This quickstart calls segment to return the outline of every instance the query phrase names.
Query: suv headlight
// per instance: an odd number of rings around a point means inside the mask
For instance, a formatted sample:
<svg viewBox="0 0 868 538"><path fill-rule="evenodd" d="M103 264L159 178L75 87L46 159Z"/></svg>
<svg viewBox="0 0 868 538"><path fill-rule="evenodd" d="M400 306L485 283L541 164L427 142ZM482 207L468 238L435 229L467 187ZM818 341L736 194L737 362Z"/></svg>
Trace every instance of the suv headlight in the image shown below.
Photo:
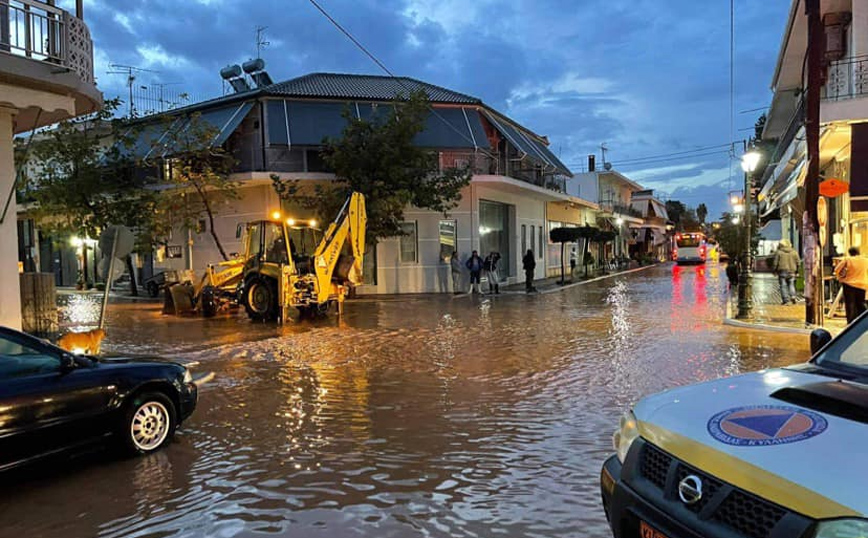
<svg viewBox="0 0 868 538"><path fill-rule="evenodd" d="M629 411L621 417L620 422L619 430L614 433L613 438L613 444L619 461L623 464L629 450L633 443L639 436L638 426L636 418L632 411Z"/></svg>
<svg viewBox="0 0 868 538"><path fill-rule="evenodd" d="M193 379L192 375L190 371L190 370L185 368L183 380L183 383L187 384L192 383Z"/></svg>
<svg viewBox="0 0 868 538"><path fill-rule="evenodd" d="M868 520L860 519L840 519L820 522L814 535L814 538L863 538L868 537Z"/></svg>

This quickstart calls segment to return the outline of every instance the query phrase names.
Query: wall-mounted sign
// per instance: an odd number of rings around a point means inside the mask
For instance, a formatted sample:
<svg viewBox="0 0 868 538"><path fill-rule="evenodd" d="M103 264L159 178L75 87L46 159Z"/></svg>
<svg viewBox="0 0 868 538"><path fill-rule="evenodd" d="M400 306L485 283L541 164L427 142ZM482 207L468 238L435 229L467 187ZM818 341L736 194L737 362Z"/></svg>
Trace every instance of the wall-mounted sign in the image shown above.
<svg viewBox="0 0 868 538"><path fill-rule="evenodd" d="M168 245L165 247L166 251L166 258L172 259L183 258L183 250L181 245Z"/></svg>
<svg viewBox="0 0 868 538"><path fill-rule="evenodd" d="M835 178L830 178L821 182L819 186L819 191L822 196L833 198L843 195L849 191L849 183L843 181Z"/></svg>

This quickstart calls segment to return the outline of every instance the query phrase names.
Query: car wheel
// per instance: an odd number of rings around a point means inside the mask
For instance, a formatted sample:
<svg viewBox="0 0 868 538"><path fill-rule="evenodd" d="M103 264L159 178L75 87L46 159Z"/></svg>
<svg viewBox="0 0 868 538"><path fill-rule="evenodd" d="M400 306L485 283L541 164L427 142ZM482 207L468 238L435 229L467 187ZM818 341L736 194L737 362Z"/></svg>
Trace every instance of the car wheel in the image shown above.
<svg viewBox="0 0 868 538"><path fill-rule="evenodd" d="M278 307L277 292L275 284L269 279L263 278L253 278L244 286L244 302L245 308L250 319L257 321L275 321L278 317Z"/></svg>
<svg viewBox="0 0 868 538"><path fill-rule="evenodd" d="M147 290L148 293L150 297L155 298L157 297L159 293L159 289L156 283L154 282L148 282L146 286Z"/></svg>
<svg viewBox="0 0 868 538"><path fill-rule="evenodd" d="M176 426L176 414L175 407L171 400L164 394L158 392L154 393L145 393L134 397L127 409L120 433L127 451L133 454L143 455L151 453L159 449L172 439Z"/></svg>

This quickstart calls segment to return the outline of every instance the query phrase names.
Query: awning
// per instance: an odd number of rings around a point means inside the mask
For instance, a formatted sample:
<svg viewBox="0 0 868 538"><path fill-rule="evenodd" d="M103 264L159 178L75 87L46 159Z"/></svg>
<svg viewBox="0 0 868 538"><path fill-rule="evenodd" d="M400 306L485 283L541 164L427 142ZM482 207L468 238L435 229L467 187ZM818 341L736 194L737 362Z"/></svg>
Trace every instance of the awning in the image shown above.
<svg viewBox="0 0 868 538"><path fill-rule="evenodd" d="M193 131L193 116L188 115L175 117L164 115L149 122L141 122L130 128L123 136L126 140L118 142L119 152L125 157L143 160L153 158L170 156L187 150L191 151L203 149L202 142L206 142L206 147L221 146L238 127L254 105L254 101L250 101L205 111L197 115L199 126L214 133L210 142L201 140L199 133Z"/></svg>
<svg viewBox="0 0 868 538"><path fill-rule="evenodd" d="M566 175L572 175L568 168L551 152L545 144L539 141L533 136L528 134L504 120L498 118L493 114L483 110L483 113L496 129L517 149L525 155L532 157L551 169L555 172Z"/></svg>
<svg viewBox="0 0 868 538"><path fill-rule="evenodd" d="M761 214L762 218L773 212L779 209L797 197L798 193L798 187L804 184L805 179L807 172L807 161L804 156L792 171L787 175L778 178L772 187L768 192L765 210Z"/></svg>
<svg viewBox="0 0 868 538"><path fill-rule="evenodd" d="M271 144L294 146L320 146L326 138L339 138L347 125L346 112L350 113L352 117L368 121L386 117L391 110L391 105L387 103L349 102L326 102L271 99L266 102L266 112L268 139ZM478 112L474 108L458 107L433 107L426 120L424 130L415 137L414 142L418 146L436 148L488 149L490 146Z"/></svg>

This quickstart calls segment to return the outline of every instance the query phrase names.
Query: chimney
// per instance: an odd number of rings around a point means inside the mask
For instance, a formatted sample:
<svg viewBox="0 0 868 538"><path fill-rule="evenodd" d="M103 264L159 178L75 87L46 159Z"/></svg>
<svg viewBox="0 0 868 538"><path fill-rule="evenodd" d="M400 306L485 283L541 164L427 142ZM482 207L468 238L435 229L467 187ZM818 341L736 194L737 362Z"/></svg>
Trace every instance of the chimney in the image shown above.
<svg viewBox="0 0 868 538"><path fill-rule="evenodd" d="M588 154L588 171L590 172L594 172L595 170L595 156L594 154L590 154L589 156Z"/></svg>

